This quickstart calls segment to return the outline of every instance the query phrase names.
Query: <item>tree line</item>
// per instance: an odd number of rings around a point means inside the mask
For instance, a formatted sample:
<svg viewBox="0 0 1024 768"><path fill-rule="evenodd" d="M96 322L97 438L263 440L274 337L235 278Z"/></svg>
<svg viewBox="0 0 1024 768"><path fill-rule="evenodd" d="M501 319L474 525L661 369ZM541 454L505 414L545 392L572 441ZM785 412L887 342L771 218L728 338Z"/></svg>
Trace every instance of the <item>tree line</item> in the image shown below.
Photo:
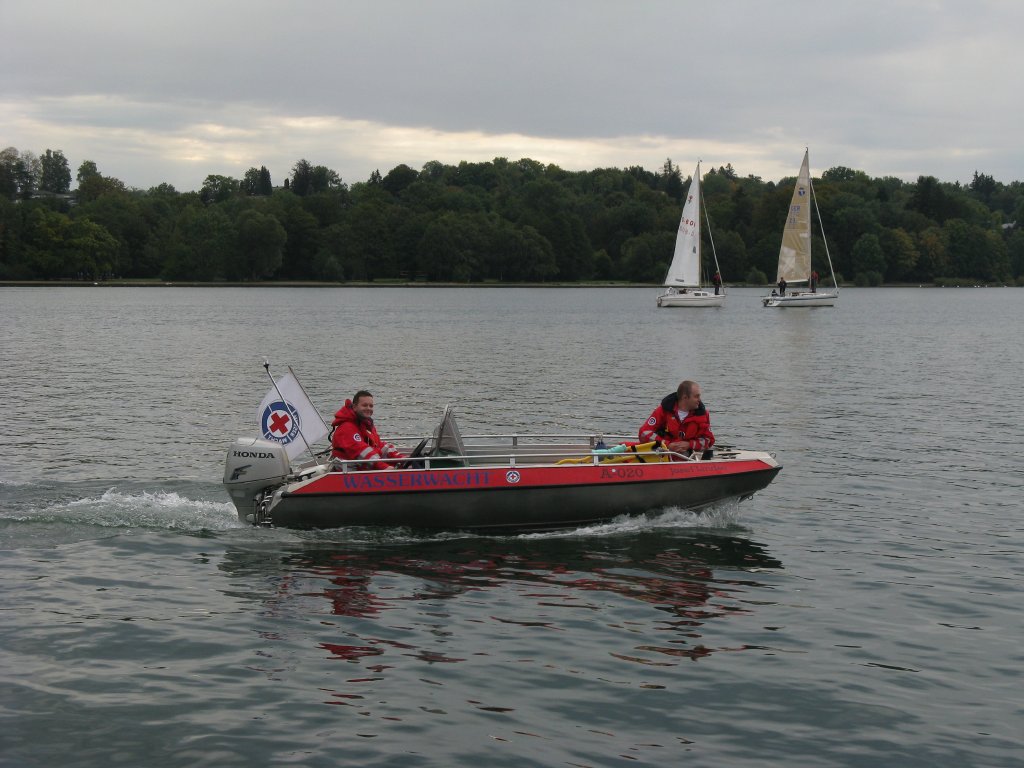
<svg viewBox="0 0 1024 768"><path fill-rule="evenodd" d="M275 186L266 167L248 169L241 178L210 174L199 191L179 192L167 183L142 191L101 173L93 160L80 163L73 192L70 166L63 152L48 149L40 156L11 147L0 152L0 280L153 279L172 281L329 281L419 280L445 282L662 281L671 258L682 204L690 179L669 159L655 172L638 167L569 171L527 159L447 165L434 161L417 170L403 164L348 185L335 170L299 159L282 185ZM861 171L835 166L813 181L833 264L842 283L975 281L1024 284L1024 183L1003 183L977 171L969 186L921 176L914 184L891 177L871 178ZM707 171L702 186L710 227L704 227L705 242L711 236L725 282L774 282L781 231L796 177L771 182L752 175L741 177L728 165ZM816 233L815 253L823 253L820 233Z"/></svg>

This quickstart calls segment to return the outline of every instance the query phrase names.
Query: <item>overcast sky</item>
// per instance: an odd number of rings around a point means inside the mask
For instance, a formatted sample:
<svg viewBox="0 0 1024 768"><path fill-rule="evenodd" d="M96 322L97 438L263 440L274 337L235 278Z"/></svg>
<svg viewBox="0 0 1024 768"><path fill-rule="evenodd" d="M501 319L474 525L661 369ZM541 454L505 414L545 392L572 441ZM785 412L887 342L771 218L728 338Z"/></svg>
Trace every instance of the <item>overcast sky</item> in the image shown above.
<svg viewBox="0 0 1024 768"><path fill-rule="evenodd" d="M327 166L351 184L403 164L530 158L574 170L638 165L655 171L670 157L688 176L697 160L775 181L797 173L805 145L810 148L813 175L836 165L912 181L921 175L968 183L976 170L1004 182L1024 180L1022 72L1024 68L1024 1L973 0L967 3L918 0L654 0L161 0L0 0L0 146L32 151L62 150L74 175L83 160L93 160L102 173L142 190L167 181L181 191L197 190L209 173L241 178L248 168L265 165L280 185L299 159Z"/></svg>

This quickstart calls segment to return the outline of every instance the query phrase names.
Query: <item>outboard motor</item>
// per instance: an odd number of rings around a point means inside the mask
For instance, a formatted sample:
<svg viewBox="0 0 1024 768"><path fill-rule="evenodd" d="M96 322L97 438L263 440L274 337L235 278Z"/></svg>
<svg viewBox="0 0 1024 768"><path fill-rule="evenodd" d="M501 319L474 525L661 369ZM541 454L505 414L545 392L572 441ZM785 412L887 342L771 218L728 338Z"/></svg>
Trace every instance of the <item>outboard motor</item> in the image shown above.
<svg viewBox="0 0 1024 768"><path fill-rule="evenodd" d="M239 521L251 523L255 510L255 498L264 489L282 484L291 472L291 465L284 446L278 443L257 438L237 438L227 451L223 483L226 487L238 512Z"/></svg>

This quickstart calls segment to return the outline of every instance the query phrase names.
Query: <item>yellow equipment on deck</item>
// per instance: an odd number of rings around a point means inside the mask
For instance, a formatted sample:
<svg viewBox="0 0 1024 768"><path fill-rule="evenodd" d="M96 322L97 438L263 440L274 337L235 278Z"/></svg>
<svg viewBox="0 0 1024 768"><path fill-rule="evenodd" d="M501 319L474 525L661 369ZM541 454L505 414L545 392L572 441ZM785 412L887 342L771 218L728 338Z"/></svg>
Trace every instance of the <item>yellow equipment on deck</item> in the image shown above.
<svg viewBox="0 0 1024 768"><path fill-rule="evenodd" d="M556 464L588 464L594 462L594 456L599 456L598 463L603 464L628 463L658 463L671 461L670 455L659 451L661 444L659 440L642 444L634 444L624 443L609 449L595 449L590 456L568 458L560 460Z"/></svg>

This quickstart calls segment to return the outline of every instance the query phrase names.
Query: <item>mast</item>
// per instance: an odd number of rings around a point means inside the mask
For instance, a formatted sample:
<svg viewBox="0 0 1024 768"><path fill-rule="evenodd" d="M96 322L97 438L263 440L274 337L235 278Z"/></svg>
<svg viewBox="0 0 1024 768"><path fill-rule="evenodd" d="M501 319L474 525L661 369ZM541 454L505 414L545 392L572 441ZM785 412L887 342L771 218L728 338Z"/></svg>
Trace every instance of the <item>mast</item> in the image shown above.
<svg viewBox="0 0 1024 768"><path fill-rule="evenodd" d="M702 195L702 187L700 171L700 160L698 160L696 168L693 182L696 186L696 197L694 213L694 240L697 251L697 256L696 263L697 269L696 282L699 289L703 284L702 275L702 263L701 218L700 214L703 206Z"/></svg>
<svg viewBox="0 0 1024 768"><path fill-rule="evenodd" d="M703 206L702 191L700 202L703 207L703 211L709 234L709 240L712 250L713 259L716 273L721 277L721 273L717 258L717 254L713 238L712 229L707 211L706 206ZM699 173L700 162L698 160L698 175ZM724 285L721 289L724 295Z"/></svg>
<svg viewBox="0 0 1024 768"><path fill-rule="evenodd" d="M811 197L813 201L816 215L819 222L819 227L821 231L827 259L829 266L829 271L832 277L835 290L838 294L838 284L832 264L828 245L823 226L823 222L818 205L812 182L808 179L809 185L811 192Z"/></svg>

